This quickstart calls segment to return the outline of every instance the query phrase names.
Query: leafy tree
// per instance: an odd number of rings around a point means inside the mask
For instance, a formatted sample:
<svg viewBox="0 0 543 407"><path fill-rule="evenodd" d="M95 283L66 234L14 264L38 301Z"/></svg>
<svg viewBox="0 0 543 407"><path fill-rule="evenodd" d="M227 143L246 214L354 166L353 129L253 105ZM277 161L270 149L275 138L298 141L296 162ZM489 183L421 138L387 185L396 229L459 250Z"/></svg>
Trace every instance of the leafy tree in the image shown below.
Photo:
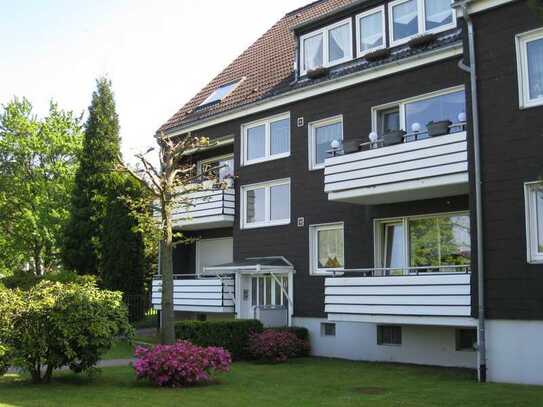
<svg viewBox="0 0 543 407"><path fill-rule="evenodd" d="M177 207L192 207L192 192L206 190L205 183L194 181L206 179L219 188L226 188L225 184L219 183L216 175L218 167L204 169L202 174L194 176L195 164L185 159L189 151L201 148L209 147L209 139L205 137L194 137L190 133L173 138L168 138L162 135L157 139L160 149L159 155L160 163L160 169L156 168L145 156L154 149L149 149L146 153L135 156L140 160L142 167L134 171L127 166L119 155L119 168L122 173L130 173L148 192L148 200L143 202L135 203L135 207L145 206L150 207L158 205L160 209L160 222L153 220L144 223L156 229L157 223L159 228L154 235L159 235L160 247L160 273L162 278L161 329L161 343L166 344L171 344L175 342L173 298L173 268L172 257L174 233L172 219L172 208ZM181 242L188 241L178 232L176 236Z"/></svg>
<svg viewBox="0 0 543 407"><path fill-rule="evenodd" d="M0 214L0 275L7 275L14 271L25 269L35 275L40 275L58 268L63 226L66 224L69 214L69 199L77 166L77 156L81 146L80 122L72 113L60 110L56 104L51 103L47 117L40 119L32 112L32 106L27 99L15 99L3 107L0 117Z"/></svg>
<svg viewBox="0 0 543 407"><path fill-rule="evenodd" d="M63 253L63 258L65 265L81 274L88 274L99 275L99 267L101 251L101 240L102 226L108 204L109 190L111 183L111 175L114 168L116 158L120 152L119 124L110 81L105 78L97 79L97 89L93 93L84 135L83 148L80 158L80 166L76 175L75 186L72 198L71 217L66 229Z"/></svg>
<svg viewBox="0 0 543 407"><path fill-rule="evenodd" d="M44 281L26 292L6 289L0 290L0 299L4 300L0 306L0 344L6 346L14 364L30 373L34 383L49 383L54 369L67 365L73 372L80 372L93 368L102 354L111 348L114 338L120 335L131 338L134 332L128 322L126 306L122 302L122 293L98 289L94 284L81 285L72 283L66 284Z"/></svg>

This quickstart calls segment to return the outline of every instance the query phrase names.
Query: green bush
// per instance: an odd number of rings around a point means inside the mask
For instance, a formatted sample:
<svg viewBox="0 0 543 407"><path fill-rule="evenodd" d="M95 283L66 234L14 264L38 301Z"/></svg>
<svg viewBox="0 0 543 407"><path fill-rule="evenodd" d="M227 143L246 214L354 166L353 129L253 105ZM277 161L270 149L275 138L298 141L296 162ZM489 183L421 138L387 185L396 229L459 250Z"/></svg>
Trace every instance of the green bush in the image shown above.
<svg viewBox="0 0 543 407"><path fill-rule="evenodd" d="M88 275L81 276L74 272L68 271L64 271L48 273L43 276L36 276L29 272L18 271L9 276L2 278L0 282L7 288L14 289L28 290L35 286L42 281L48 281L64 283L74 283L78 284L95 283L97 277Z"/></svg>
<svg viewBox="0 0 543 407"><path fill-rule="evenodd" d="M216 346L225 348L230 352L234 360L246 359L249 357L248 348L250 334L263 332L263 327L260 321L254 320L211 321L195 321L191 320L178 322L175 327L176 338L190 341L194 344L205 347L210 346Z"/></svg>
<svg viewBox="0 0 543 407"><path fill-rule="evenodd" d="M131 337L133 333L128 321L127 311L120 292L113 292L99 289L93 284L80 285L72 283L64 284L56 282L44 281L26 291L5 289L0 291L0 303L9 300L11 305L0 306L0 343L12 349L13 364L29 372L36 383L48 383L54 370L66 365L75 372L80 372L94 367L102 354L109 350L115 337L121 335Z"/></svg>
<svg viewBox="0 0 543 407"><path fill-rule="evenodd" d="M10 365L10 362L11 358L9 350L7 346L3 345L0 344L0 376L4 375L7 371Z"/></svg>

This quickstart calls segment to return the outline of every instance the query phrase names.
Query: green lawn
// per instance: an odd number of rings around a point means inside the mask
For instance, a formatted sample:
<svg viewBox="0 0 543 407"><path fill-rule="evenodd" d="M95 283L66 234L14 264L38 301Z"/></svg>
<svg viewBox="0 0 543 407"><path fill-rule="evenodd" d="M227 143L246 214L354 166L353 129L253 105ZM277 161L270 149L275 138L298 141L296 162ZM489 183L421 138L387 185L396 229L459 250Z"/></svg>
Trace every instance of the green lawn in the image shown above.
<svg viewBox="0 0 543 407"><path fill-rule="evenodd" d="M543 387L491 384L482 385L475 383L471 372L433 368L343 361L329 359L307 358L297 360L281 365L266 365L247 363L235 363L231 372L219 376L217 384L183 389L164 389L154 388L144 382L136 382L131 367L104 368L101 375L94 379L67 373L58 375L50 385L35 386L30 384L23 378L13 375L0 378L0 406L98 406L113 405L117 407L128 406L167 406L180 405L184 407L197 406L323 406L487 406L542 406Z"/></svg>

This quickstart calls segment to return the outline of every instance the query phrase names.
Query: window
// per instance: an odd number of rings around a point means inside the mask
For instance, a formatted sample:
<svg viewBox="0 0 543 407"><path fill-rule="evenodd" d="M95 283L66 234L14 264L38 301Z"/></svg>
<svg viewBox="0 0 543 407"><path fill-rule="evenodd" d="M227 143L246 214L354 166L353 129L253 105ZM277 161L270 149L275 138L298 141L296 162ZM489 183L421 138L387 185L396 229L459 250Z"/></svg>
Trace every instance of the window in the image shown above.
<svg viewBox="0 0 543 407"><path fill-rule="evenodd" d="M456 21L455 12L451 6L452 0L397 0L389 4L389 13L390 41L391 45L399 45L408 41L416 35L425 33L442 31L456 27Z"/></svg>
<svg viewBox="0 0 543 407"><path fill-rule="evenodd" d="M406 269L419 272L430 271L443 271L447 272L464 271L470 264L471 255L470 220L469 215L460 213L450 214L431 215L388 220L376 220L376 257L379 262L378 266L390 269L384 273L388 275L404 275Z"/></svg>
<svg viewBox="0 0 543 407"><path fill-rule="evenodd" d="M517 62L520 108L526 108L543 104L543 28L516 36L517 52Z"/></svg>
<svg viewBox="0 0 543 407"><path fill-rule="evenodd" d="M456 351L474 351L477 344L477 330L475 329L462 328L456 330Z"/></svg>
<svg viewBox="0 0 543 407"><path fill-rule="evenodd" d="M543 181L538 181L540 182L525 183L526 220L527 250L528 263L543 263Z"/></svg>
<svg viewBox="0 0 543 407"><path fill-rule="evenodd" d="M344 266L344 228L343 223L335 223L333 224L311 225L309 229L310 235L310 271L312 275L325 274L339 270L343 270Z"/></svg>
<svg viewBox="0 0 543 407"><path fill-rule="evenodd" d="M367 53L386 47L385 24L385 19L384 6L367 11L356 16L357 27L357 51L359 57Z"/></svg>
<svg viewBox="0 0 543 407"><path fill-rule="evenodd" d="M324 167L324 160L330 156L328 152L331 148L331 143L334 139L342 143L343 137L343 125L342 116L337 116L335 117L310 123L308 124L309 135L309 169L318 169Z"/></svg>
<svg viewBox="0 0 543 407"><path fill-rule="evenodd" d="M321 336L330 336L335 337L336 335L336 325L335 323L331 323L325 322L327 323L321 323Z"/></svg>
<svg viewBox="0 0 543 407"><path fill-rule="evenodd" d="M401 345L402 341L402 333L401 326L377 325L377 345Z"/></svg>
<svg viewBox="0 0 543 407"><path fill-rule="evenodd" d="M214 173L216 177L219 181L223 181L227 179L232 179L234 176L234 159L232 154L219 157L214 157L210 159L203 160L198 162L198 173L201 174L210 170Z"/></svg>
<svg viewBox="0 0 543 407"><path fill-rule="evenodd" d="M234 91L235 89L242 80L231 82L223 85L214 90L198 107L202 107L213 104L218 103Z"/></svg>
<svg viewBox="0 0 543 407"><path fill-rule="evenodd" d="M241 195L242 201L242 228L248 228L279 225L290 223L290 180L279 180L253 185L243 186Z"/></svg>
<svg viewBox="0 0 543 407"><path fill-rule="evenodd" d="M287 306L288 302L287 296L284 294L288 292L288 276L277 276L277 278L281 283L280 285L272 276L260 276L256 277L251 277L251 306ZM284 291L282 290L281 285L282 285Z"/></svg>
<svg viewBox="0 0 543 407"><path fill-rule="evenodd" d="M448 120L453 123L459 123L461 114L465 116L465 92L463 87L456 87L436 92L373 108L373 129L381 136L389 130L402 129L410 133L414 123L420 124L420 135L417 139L423 139L429 122L434 122ZM457 129L463 129L459 125Z"/></svg>
<svg viewBox="0 0 543 407"><path fill-rule="evenodd" d="M288 113L277 116L242 126L242 131L243 137L242 141L243 155L243 161L245 165L290 156L290 116Z"/></svg>
<svg viewBox="0 0 543 407"><path fill-rule="evenodd" d="M302 75L315 68L332 66L352 59L352 24L351 19L346 19L317 31L301 36L300 40L301 46L301 58L302 64L301 71Z"/></svg>

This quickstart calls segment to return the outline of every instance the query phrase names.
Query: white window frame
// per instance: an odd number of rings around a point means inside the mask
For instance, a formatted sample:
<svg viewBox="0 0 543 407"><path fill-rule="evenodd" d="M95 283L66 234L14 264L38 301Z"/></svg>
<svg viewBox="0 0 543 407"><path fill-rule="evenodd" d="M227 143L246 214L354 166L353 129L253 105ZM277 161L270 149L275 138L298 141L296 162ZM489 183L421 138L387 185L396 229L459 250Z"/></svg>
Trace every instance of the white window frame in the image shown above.
<svg viewBox="0 0 543 407"><path fill-rule="evenodd" d="M412 0L396 0L388 4L389 41L391 47L404 44L416 36L431 33L436 33L456 28L457 22L456 9L452 8L452 23L429 30L426 29L425 24L426 26L425 0L416 0L417 4L418 26L418 32L415 34L395 41L394 38L393 9L394 7ZM453 0L451 0L451 4L452 6Z"/></svg>
<svg viewBox="0 0 543 407"><path fill-rule="evenodd" d="M352 28L352 21L351 16L347 18L322 28L300 36L300 73L303 77L307 72L305 65L305 52L304 41L307 39L315 36L321 34L323 41L323 67L331 67L348 61L353 59L352 40L353 31ZM348 42L348 46L345 57L339 60L336 60L332 62L329 61L329 31L346 24L348 24L350 35L350 41Z"/></svg>
<svg viewBox="0 0 543 407"><path fill-rule="evenodd" d="M308 123L308 148L309 170L316 170L323 169L325 166L324 162L322 163L316 163L316 129L321 127L338 123L341 123L341 142L345 141L344 140L343 115L337 115L335 116L326 118Z"/></svg>
<svg viewBox="0 0 543 407"><path fill-rule="evenodd" d="M290 178L282 179L241 186L241 212L240 229L249 229L290 224L291 220L291 199L292 195ZM270 191L272 186L287 185L289 186L289 217L284 219L276 220L271 220L271 196ZM265 188L265 198L264 202L265 206L264 214L264 221L251 223L247 222L247 200L246 196L248 191L258 189Z"/></svg>
<svg viewBox="0 0 543 407"><path fill-rule="evenodd" d="M345 252L344 222L332 222L334 223L329 223L310 225L309 228L309 248L310 270L310 275L317 276L330 275L334 274L341 275L345 267L335 268L318 268L318 232L325 230L334 230L341 229L343 237L344 254Z"/></svg>
<svg viewBox="0 0 543 407"><path fill-rule="evenodd" d="M244 166L273 160L288 157L290 156L291 144L291 133L290 112L275 115L267 118L244 124L241 127L241 150L242 166ZM288 144L289 148L287 152L271 155L271 124L277 121L283 120L288 119L289 123ZM255 127L262 126L260 125L265 125L265 155L260 158L249 160L247 152L247 142L248 130Z"/></svg>
<svg viewBox="0 0 543 407"><path fill-rule="evenodd" d="M543 28L538 28L538 29L519 34L517 34L515 38L516 46L517 68L519 96L519 107L523 109L543 105L543 97L534 99L530 99L529 86L528 63L528 57L527 44L532 41L543 39Z"/></svg>
<svg viewBox="0 0 543 407"><path fill-rule="evenodd" d="M538 188L543 188L543 181L537 181L533 182L528 182L524 184L525 202L526 226L527 261L531 264L538 264L543 263L543 252L539 251L538 245L537 204L537 196L536 192Z"/></svg>
<svg viewBox="0 0 543 407"><path fill-rule="evenodd" d="M373 52L377 50L387 48L386 22L385 11L385 6L384 5L372 9L356 15L356 37L357 57L359 58L369 53ZM381 12L382 20L382 25L383 45L375 47L363 51L361 50L360 33L361 26L360 22L362 18Z"/></svg>
<svg viewBox="0 0 543 407"><path fill-rule="evenodd" d="M406 111L405 106L408 104L428 99L439 96L443 96L461 91L465 91L464 85L457 86L432 92L394 102L372 107L371 117L372 115L372 131L378 132L379 128L379 124L378 120L379 112L390 109L395 107L399 107L400 125L400 129L410 133L411 129L406 129Z"/></svg>
<svg viewBox="0 0 543 407"><path fill-rule="evenodd" d="M229 159L233 160L234 165L232 169L234 173L233 175L235 175L235 168L234 155L235 154L232 153L228 154L217 156L212 157L200 160L197 163L197 174L200 175L202 174L202 169L205 164L221 160L229 160Z"/></svg>
<svg viewBox="0 0 543 407"><path fill-rule="evenodd" d="M383 226L387 224L402 223L404 232L404 267L409 267L409 260L410 248L408 222L412 220L416 220L428 218L433 218L443 216L471 216L469 211L454 211L452 212L442 212L419 215L412 215L400 217L374 219L374 260L375 268L379 268L384 267L383 258L384 260L384 247L382 247L383 235Z"/></svg>

